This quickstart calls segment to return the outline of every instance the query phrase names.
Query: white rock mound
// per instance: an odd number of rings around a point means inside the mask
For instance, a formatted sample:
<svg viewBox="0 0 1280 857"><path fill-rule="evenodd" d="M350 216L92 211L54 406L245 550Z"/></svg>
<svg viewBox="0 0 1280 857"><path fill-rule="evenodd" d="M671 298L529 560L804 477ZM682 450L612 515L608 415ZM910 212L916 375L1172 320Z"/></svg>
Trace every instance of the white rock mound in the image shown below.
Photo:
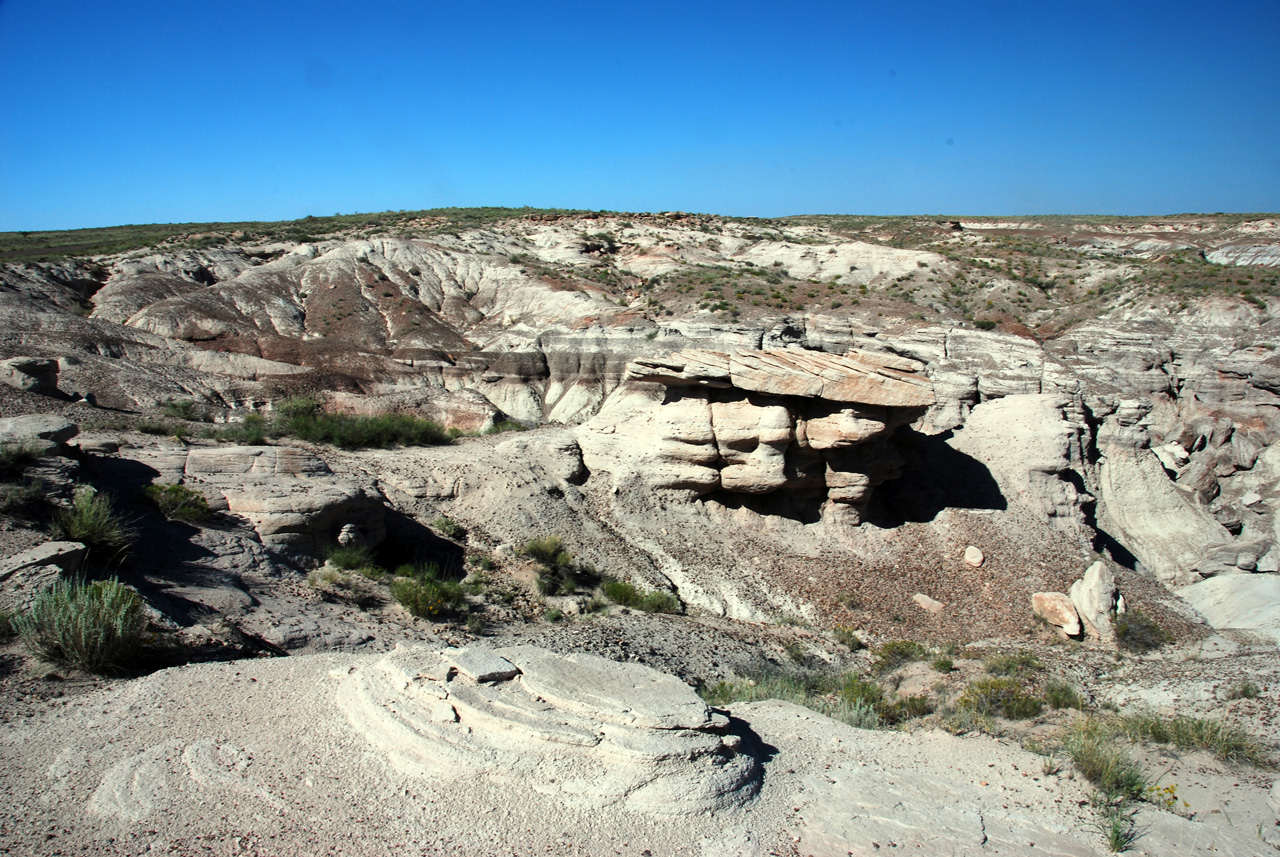
<svg viewBox="0 0 1280 857"><path fill-rule="evenodd" d="M450 779L473 776L511 778L572 805L597 807L618 804L637 812L669 816L690 815L736 806L754 796L759 788L759 762L743 750L740 737L727 733L728 718L712 712L682 681L638 664L620 664L584 654L559 655L522 645L498 650L403 648L351 674L338 690L338 703L354 727L388 756L395 768L412 775Z"/></svg>

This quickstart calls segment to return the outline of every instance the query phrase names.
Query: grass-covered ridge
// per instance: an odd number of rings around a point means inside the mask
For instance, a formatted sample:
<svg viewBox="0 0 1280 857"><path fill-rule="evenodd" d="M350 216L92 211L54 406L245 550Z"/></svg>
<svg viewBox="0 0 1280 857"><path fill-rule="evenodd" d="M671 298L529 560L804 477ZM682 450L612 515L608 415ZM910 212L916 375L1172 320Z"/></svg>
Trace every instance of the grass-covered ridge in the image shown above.
<svg viewBox="0 0 1280 857"><path fill-rule="evenodd" d="M533 214L573 214L582 212L561 209L480 207L307 216L296 220L158 224L137 224L69 230L40 230L0 232L0 262L53 261L65 258L115 254L150 248L166 250L220 246L228 242L309 242L358 230L382 230L389 234L450 232L485 226Z"/></svg>

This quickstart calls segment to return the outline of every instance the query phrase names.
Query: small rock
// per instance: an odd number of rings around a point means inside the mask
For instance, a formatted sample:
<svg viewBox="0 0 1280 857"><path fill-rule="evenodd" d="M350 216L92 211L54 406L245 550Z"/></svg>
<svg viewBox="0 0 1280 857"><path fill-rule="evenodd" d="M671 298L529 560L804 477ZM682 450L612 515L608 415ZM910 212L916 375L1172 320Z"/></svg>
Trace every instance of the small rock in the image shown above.
<svg viewBox="0 0 1280 857"><path fill-rule="evenodd" d="M985 560L985 556L982 550L971 545L966 547L964 554L964 561L969 565L975 568L982 566Z"/></svg>
<svg viewBox="0 0 1280 857"><path fill-rule="evenodd" d="M506 659L487 650L464 649L446 653L446 658L463 674L478 682L507 681L520 674L520 669Z"/></svg>
<svg viewBox="0 0 1280 857"><path fill-rule="evenodd" d="M944 609L945 605L922 593L916 593L912 599L917 606L932 614L939 614Z"/></svg>
<svg viewBox="0 0 1280 857"><path fill-rule="evenodd" d="M1252 572L1257 568L1258 562L1258 556L1252 553L1245 552L1238 555L1236 563L1236 567L1242 570Z"/></svg>
<svg viewBox="0 0 1280 857"><path fill-rule="evenodd" d="M1037 592L1032 595L1032 606L1034 614L1060 629L1063 634L1070 637L1080 636L1082 627L1078 612L1068 596L1059 592Z"/></svg>
<svg viewBox="0 0 1280 857"><path fill-rule="evenodd" d="M1249 492L1240 497L1240 503L1248 508L1261 502L1262 498L1257 492Z"/></svg>

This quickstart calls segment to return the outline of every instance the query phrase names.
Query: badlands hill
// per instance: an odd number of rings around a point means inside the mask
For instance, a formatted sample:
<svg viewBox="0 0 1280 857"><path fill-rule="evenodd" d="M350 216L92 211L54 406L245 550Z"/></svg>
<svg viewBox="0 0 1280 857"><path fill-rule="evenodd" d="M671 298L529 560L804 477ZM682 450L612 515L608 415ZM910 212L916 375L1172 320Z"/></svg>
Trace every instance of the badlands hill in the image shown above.
<svg viewBox="0 0 1280 857"><path fill-rule="evenodd" d="M867 854L900 847L923 853L1105 854L1109 826L1141 833L1131 847L1146 854L1271 853L1280 843L1274 773L1280 627L1280 318L1280 219L1273 215L993 219L806 217L754 221L702 215L448 209L307 219L285 224L206 224L0 235L0 438L10 452L0 524L0 607L21 614L58 578L117 576L145 601L148 644L122 669L101 678L40 660L12 637L3 653L4 839L20 853L537 853ZM1134 759L1157 789L1105 801L1073 746L1091 728ZM134 538L110 549L51 532L88 485L112 502ZM390 447L303 429L343 418L429 418L442 429ZM146 489L172 484L211 508L196 521L166 519ZM443 600L406 599L413 580Z"/></svg>

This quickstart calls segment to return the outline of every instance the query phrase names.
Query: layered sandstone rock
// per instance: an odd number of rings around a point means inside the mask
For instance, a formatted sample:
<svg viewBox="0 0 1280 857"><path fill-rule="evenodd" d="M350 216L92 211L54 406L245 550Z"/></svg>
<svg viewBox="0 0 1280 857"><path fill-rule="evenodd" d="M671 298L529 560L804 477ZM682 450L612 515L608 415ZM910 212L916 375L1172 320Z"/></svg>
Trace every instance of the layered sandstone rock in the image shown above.
<svg viewBox="0 0 1280 857"><path fill-rule="evenodd" d="M902 358L862 352L841 356L790 349L725 352L690 350L631 362L626 376L634 385L657 382L666 389L660 394L634 387L630 395L618 397L578 433L587 468L612 473L617 484L637 479L657 489L677 489L698 497L719 491L742 495L779 495L779 507L823 506L823 513L857 525L874 487L896 474L900 459L886 442L895 428L916 419L934 401L930 383L916 371L921 365Z"/></svg>
<svg viewBox="0 0 1280 857"><path fill-rule="evenodd" d="M707 813L745 803L759 790L759 763L745 750L739 737L728 733L729 718L710 711L693 690L679 680L638 664L621 664L585 654L558 655L535 647L522 646L496 650L470 649L434 651L419 647L403 649L349 674L338 691L338 703L354 727L401 771L435 780L483 777L519 780L570 805L596 808L615 804L639 813L679 816Z"/></svg>

